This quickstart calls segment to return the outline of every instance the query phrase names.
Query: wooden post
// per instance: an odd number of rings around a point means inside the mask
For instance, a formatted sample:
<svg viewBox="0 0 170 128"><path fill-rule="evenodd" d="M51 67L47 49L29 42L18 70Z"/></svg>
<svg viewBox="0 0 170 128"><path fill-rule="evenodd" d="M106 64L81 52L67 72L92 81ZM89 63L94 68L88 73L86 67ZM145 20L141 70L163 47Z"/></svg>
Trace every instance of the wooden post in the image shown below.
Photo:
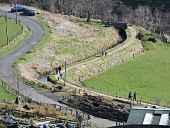
<svg viewBox="0 0 170 128"><path fill-rule="evenodd" d="M18 19L17 12L17 0L15 2L16 15L16 24L18 23L17 20L18 20L17 17Z"/></svg>
<svg viewBox="0 0 170 128"><path fill-rule="evenodd" d="M7 46L9 41L8 36L8 26L6 13L5 11L5 16L6 28L6 36Z"/></svg>

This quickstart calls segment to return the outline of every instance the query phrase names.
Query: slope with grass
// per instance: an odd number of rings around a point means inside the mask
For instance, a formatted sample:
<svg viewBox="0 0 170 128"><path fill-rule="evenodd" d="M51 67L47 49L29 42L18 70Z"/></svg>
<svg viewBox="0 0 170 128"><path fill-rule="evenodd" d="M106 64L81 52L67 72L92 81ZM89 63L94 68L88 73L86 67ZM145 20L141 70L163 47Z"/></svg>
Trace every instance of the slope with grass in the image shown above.
<svg viewBox="0 0 170 128"><path fill-rule="evenodd" d="M48 37L44 38L35 48L19 59L24 61L18 61L18 71L21 76L31 81L37 82L37 78L41 75L45 74L51 71L57 67L63 65L65 60L69 64L86 59L102 51L102 49L106 49L113 46L117 43L119 36L114 28L107 28L98 21L93 21L88 23L84 21L87 19L82 19L71 16L64 16L60 14L52 14L48 12L42 12L40 17L38 19L42 24L47 31Z"/></svg>
<svg viewBox="0 0 170 128"><path fill-rule="evenodd" d="M24 25L20 23L16 24L15 20L9 19L7 19L7 23L6 24L5 19L4 17L0 17L0 56L4 55L10 51L11 51L17 48L23 41L27 39L30 34L30 31L27 26ZM7 24L7 29L8 37L6 34L6 26ZM7 36L8 38L8 46L7 43Z"/></svg>
<svg viewBox="0 0 170 128"><path fill-rule="evenodd" d="M27 51L30 49L34 47L42 38L44 34L44 32L40 25L33 20L30 19L25 17L19 17L22 22L30 27L32 33L28 40L19 48L11 53L1 58L0 59L0 66L1 64L0 73L0 78L4 80L9 86L10 87L16 90L17 90L17 84L16 77L13 73L12 70L12 66L14 63L16 59L17 59L26 52L27 52L27 54L31 53L33 51ZM41 94L34 89L28 86L27 86L20 81L19 80L20 90L20 94L21 94L32 99L34 101L45 104L50 104L54 105L55 103L56 107L55 110L61 108L58 106L62 106L67 108L67 110L74 110L71 112L76 112L76 110L58 102L56 98L54 99L49 96L44 96L46 95ZM91 122L94 122L97 126L100 122L100 126L103 127L112 126L115 122L105 119L98 118L93 116L91 116ZM51 92L48 92L53 95L55 95ZM40 45L42 45L41 42ZM101 122L105 122L103 123L101 123Z"/></svg>
<svg viewBox="0 0 170 128"><path fill-rule="evenodd" d="M16 99L15 98L15 96L9 92L8 93L7 88L6 90L4 86L2 86L2 81L0 81L0 101L5 100L9 100L7 101L12 100Z"/></svg>
<svg viewBox="0 0 170 128"><path fill-rule="evenodd" d="M136 36L136 31L134 27L129 27L128 29L128 33L131 33L131 35L129 35L126 41L107 51L108 52L107 56L103 57L98 57L94 58L91 60L77 64L68 68L67 69L67 81L68 81L75 84L80 85L80 81L82 81L91 77L95 75L100 74L105 71L108 70L114 66L127 60L133 58L133 54L142 54L143 48L140 42L135 38Z"/></svg>
<svg viewBox="0 0 170 128"><path fill-rule="evenodd" d="M115 96L116 95L126 98L127 98L129 92L137 92L137 95L138 99L143 99L141 100L148 101L153 100L159 102L161 102L161 104L165 104L170 101L169 100L170 94L169 92L170 86L169 87L170 81L169 77L170 75L170 56L169 58L170 50L170 46L169 44L157 43L154 44L150 42L147 42L146 45L150 50L145 54L133 60L131 60L115 67L114 68L99 75L91 78L84 81L83 82L86 87L106 94Z"/></svg>
<svg viewBox="0 0 170 128"><path fill-rule="evenodd" d="M19 34L22 30L22 25L18 24L16 24L14 20L9 20L8 18L7 22L7 26L8 30L7 28L8 33L8 37L10 41L12 39ZM0 17L0 29L1 27L0 31L1 35L0 33L0 45L1 47L5 45L6 43L7 45L6 32L6 25L5 18L4 17Z"/></svg>

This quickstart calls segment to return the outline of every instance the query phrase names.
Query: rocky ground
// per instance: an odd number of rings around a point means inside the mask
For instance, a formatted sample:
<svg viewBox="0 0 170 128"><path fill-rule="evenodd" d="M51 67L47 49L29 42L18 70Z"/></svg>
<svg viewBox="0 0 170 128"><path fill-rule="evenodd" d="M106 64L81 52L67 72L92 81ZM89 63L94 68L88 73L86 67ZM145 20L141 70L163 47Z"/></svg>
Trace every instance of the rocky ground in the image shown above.
<svg viewBox="0 0 170 128"><path fill-rule="evenodd" d="M126 122L129 114L129 110L130 104L127 102L123 102L115 100L112 100L110 103L110 100L107 100L102 97L98 96L94 96L86 94L82 95L84 96L78 96L76 95L71 97L65 101L64 102L69 105L84 111L84 112L91 113L92 115L115 121L122 122Z"/></svg>
<svg viewBox="0 0 170 128"><path fill-rule="evenodd" d="M61 120L71 120L74 122L76 122L76 118L71 115L70 115L63 111L59 111L54 108L44 105L37 105L30 103L26 103L14 104L12 100L11 102L0 102L0 127L3 126L4 128L4 124L1 124L1 122L7 121L9 126L10 123L12 126L13 122L12 120L8 122L6 119L10 117L16 118L13 120L18 120L20 126L23 126L23 128L30 127L29 122L35 124L38 122L40 122L49 121L49 120L55 124ZM24 122L26 122L29 124L25 124Z"/></svg>

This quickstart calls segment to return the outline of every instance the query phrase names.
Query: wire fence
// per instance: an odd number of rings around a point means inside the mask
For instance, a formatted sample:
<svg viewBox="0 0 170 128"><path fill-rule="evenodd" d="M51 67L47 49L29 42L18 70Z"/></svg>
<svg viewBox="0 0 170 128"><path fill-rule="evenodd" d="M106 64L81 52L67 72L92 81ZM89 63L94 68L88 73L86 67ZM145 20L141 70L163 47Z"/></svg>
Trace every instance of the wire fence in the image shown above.
<svg viewBox="0 0 170 128"><path fill-rule="evenodd" d="M136 91L132 90L132 91L120 88L120 87L109 88L109 83L103 87L108 88L107 90L103 89L99 87L87 87L87 85L82 82L81 81L81 86L83 86L83 88L81 89L75 89L73 95L75 95L77 93L85 93L100 96L109 97L114 99L112 100L120 100L120 102L125 102L129 104L130 104L130 106L152 105L160 106L170 108L170 100L160 99L162 98L157 98L149 96L139 93ZM69 84L71 84L75 86L80 87L80 84L76 84L69 81L65 81ZM129 94L131 91L131 97L129 100ZM136 93L135 99L134 97L134 93ZM106 82L105 84L107 84Z"/></svg>
<svg viewBox="0 0 170 128"><path fill-rule="evenodd" d="M8 39L6 39L3 43L0 44L1 49L2 47L5 47L5 46L10 45L10 42L12 42L14 39L23 33L23 26L20 21L18 21L18 25L22 28L18 30L17 33L14 34L14 35L11 35L9 34L9 28L7 27L7 31L8 31L7 33L6 38L8 38ZM0 22L0 24L5 24L6 25L7 24L8 27L8 24L11 24L11 23L8 23L8 22L6 23L6 22ZM8 19L8 20L11 20L11 19ZM10 35L10 36L9 36Z"/></svg>
<svg viewBox="0 0 170 128"><path fill-rule="evenodd" d="M129 102L133 105L141 105L143 104L144 106L146 102L146 106L148 104L155 106L153 105L166 107L170 108L170 100L160 99L162 98L157 98L145 95L132 90L133 91L123 89L118 87L115 87L111 89L111 88L106 90L102 89L97 88L99 87L94 88L94 87L87 88L87 87L84 83L83 86L91 91L96 91L102 94L104 93L105 95L109 95L116 98L124 100ZM131 91L131 97L132 98L128 99L129 98L129 94ZM134 98L134 93L136 93L136 98ZM107 89L107 86L106 87Z"/></svg>
<svg viewBox="0 0 170 128"><path fill-rule="evenodd" d="M3 81L0 81L1 82L0 84L5 90L6 91L16 96L17 97L19 95L21 98L22 102L31 104L35 104L41 106L45 106L49 107L54 108L58 111L60 112L62 117L65 116L71 116L75 119L77 119L78 115L83 115L85 117L89 115L81 111L74 108L68 107L65 105L64 106L56 104L50 104L37 101L36 101L32 99L31 98L31 97L26 96L21 93L19 94L18 95L18 91L14 89L7 85L7 83ZM91 122L88 120L84 121L83 122L83 123L86 122L85 125L89 125L87 126L91 125ZM68 97L63 97L63 98L62 100L68 99L66 98ZM4 102L6 102L5 99Z"/></svg>
<svg viewBox="0 0 170 128"><path fill-rule="evenodd" d="M50 106L54 108L59 108L59 110L61 110L65 109L66 110L70 110L66 107L60 106L55 104L51 104L39 102L31 99L31 98L20 93L19 95L18 92L18 91L12 88L5 83L7 82L1 81L1 85L4 89L6 91L14 95L14 96L18 96L18 94L21 98L23 102L27 102L40 105L45 105Z"/></svg>
<svg viewBox="0 0 170 128"><path fill-rule="evenodd" d="M113 64L111 61L106 61L110 63L109 64L105 63L100 65L98 65L94 68L98 67L98 73L96 73L97 71L91 70L83 72L81 72L81 74L76 76L74 80L75 82L80 84L75 84L71 82L67 81L68 83L73 84L77 86L83 86L87 90L96 91L102 94L108 95L119 98L123 98L123 99L127 100L128 98L129 93L132 92L132 97L134 92L138 93L137 94L137 98L135 102L133 103L139 103L141 102L153 105L156 105L170 108L170 100L163 99L163 98L146 95L144 93L140 93L140 92L132 88L132 90L128 89L124 89L123 87L116 86L112 84L111 83L106 81L102 81L102 79L95 79L95 77L93 77L94 80L103 83L103 87L93 86L89 86L83 83L82 81L87 79L90 77L88 76L93 76L97 74L100 74L110 69L115 65L117 65L123 62L134 58L143 54L144 53L144 49L140 49L140 47L138 50L134 51L133 52L129 50L131 52L125 52L120 55L122 57L118 57L118 59L115 57L113 58L114 62ZM110 60L112 60L111 58ZM104 65L105 64L107 65Z"/></svg>

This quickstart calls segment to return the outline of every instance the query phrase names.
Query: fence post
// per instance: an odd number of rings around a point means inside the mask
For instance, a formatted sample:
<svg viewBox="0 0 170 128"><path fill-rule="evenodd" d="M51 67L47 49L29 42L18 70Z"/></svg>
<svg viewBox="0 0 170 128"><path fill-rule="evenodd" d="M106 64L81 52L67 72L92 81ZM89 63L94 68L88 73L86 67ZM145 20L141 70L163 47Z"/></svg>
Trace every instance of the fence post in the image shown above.
<svg viewBox="0 0 170 128"><path fill-rule="evenodd" d="M6 42L7 46L9 42L8 35L8 25L7 21L8 23L6 13L5 11L5 16L6 28L6 38L7 44Z"/></svg>

